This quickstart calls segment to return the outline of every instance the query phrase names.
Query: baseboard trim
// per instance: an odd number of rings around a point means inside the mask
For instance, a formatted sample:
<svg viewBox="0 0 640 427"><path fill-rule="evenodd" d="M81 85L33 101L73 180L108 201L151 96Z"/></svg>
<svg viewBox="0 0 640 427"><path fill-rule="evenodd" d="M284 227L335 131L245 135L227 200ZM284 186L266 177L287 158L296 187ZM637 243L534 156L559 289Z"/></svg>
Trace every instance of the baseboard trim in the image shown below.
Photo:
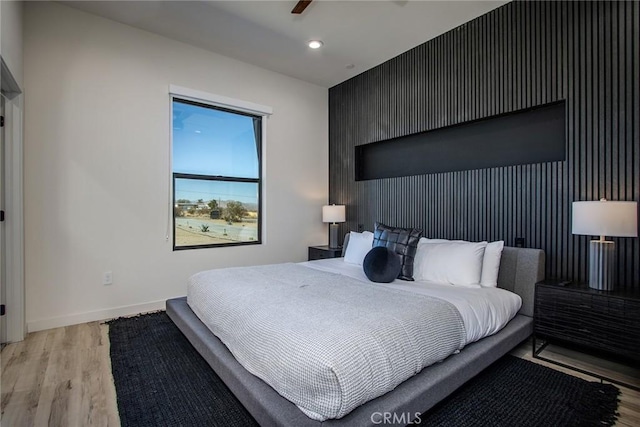
<svg viewBox="0 0 640 427"><path fill-rule="evenodd" d="M111 308L107 309L61 316L35 320L27 322L27 328L28 332L33 332L72 325L95 321L102 321L124 316L129 316L159 310L164 310L166 306L165 304L166 300L159 300L150 302L125 306Z"/></svg>

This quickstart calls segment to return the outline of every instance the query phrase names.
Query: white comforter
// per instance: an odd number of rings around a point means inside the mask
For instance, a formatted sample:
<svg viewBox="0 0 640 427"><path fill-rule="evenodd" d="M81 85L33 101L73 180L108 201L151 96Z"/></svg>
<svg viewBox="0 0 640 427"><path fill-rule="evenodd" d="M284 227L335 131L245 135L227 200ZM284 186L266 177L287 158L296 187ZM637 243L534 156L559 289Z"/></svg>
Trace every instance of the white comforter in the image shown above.
<svg viewBox="0 0 640 427"><path fill-rule="evenodd" d="M396 280L390 284L373 283L368 280L361 266L344 262L342 257L301 263L308 267L340 274L351 277L375 286L382 286L440 298L449 302L455 306L461 314L466 330L466 340L465 345L491 335L502 329L518 312L523 301L519 295L500 288L471 288L425 282Z"/></svg>
<svg viewBox="0 0 640 427"><path fill-rule="evenodd" d="M320 421L344 416L358 406L391 390L426 366L439 361L462 348L465 341L464 324L459 312L451 303L438 298L375 285L342 275L311 269L298 264L280 264L264 266L220 269L202 272L190 277L186 300L197 316L229 349L239 363L301 409L309 417Z"/></svg>

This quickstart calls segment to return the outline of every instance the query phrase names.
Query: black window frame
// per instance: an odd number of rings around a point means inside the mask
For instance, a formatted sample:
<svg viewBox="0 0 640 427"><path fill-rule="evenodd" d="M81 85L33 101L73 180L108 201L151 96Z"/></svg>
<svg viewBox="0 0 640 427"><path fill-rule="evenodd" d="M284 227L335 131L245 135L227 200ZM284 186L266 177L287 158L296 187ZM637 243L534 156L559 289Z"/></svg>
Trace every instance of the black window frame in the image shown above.
<svg viewBox="0 0 640 427"><path fill-rule="evenodd" d="M173 172L173 164L172 167L172 217L173 251L239 246L256 245L262 244L262 206L263 202L262 183L263 177L262 152L264 140L263 139L263 124L264 116L202 102L195 101L176 95L171 96L172 110L173 108L173 102L177 102L249 117L260 120L260 125L255 129L259 140L257 147L258 173L258 178L246 178L215 175L190 174ZM176 246L176 216L174 207L176 204L176 179L193 179L211 181L233 182L246 183L256 183L258 187L257 220L257 239L253 241L245 241L196 245ZM173 131L172 133L172 156L173 154Z"/></svg>

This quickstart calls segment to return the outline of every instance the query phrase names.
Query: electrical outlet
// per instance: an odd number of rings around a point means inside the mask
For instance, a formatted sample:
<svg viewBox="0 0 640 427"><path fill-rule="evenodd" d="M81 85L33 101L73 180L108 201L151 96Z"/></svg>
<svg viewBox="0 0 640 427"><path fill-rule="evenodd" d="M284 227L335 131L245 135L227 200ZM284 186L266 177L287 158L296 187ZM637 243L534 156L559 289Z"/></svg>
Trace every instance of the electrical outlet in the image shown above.
<svg viewBox="0 0 640 427"><path fill-rule="evenodd" d="M523 237L516 237L515 240L515 247L524 248L525 246L525 238Z"/></svg>
<svg viewBox="0 0 640 427"><path fill-rule="evenodd" d="M113 282L112 272L111 271L107 271L103 273L102 285L111 285Z"/></svg>

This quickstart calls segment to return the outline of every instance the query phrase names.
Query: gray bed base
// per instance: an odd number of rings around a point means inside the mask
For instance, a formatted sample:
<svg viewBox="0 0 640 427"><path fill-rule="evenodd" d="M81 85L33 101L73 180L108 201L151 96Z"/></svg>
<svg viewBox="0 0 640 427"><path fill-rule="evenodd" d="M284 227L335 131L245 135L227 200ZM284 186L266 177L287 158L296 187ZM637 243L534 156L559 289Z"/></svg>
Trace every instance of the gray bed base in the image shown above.
<svg viewBox="0 0 640 427"><path fill-rule="evenodd" d="M541 250L504 247L498 282L499 286L519 294L524 302L519 314L498 333L466 346L460 353L450 356L442 362L429 366L388 393L364 404L342 418L320 422L309 418L292 403L279 395L275 390L243 368L219 339L200 321L187 304L186 297L171 299L166 302L167 314L261 426L379 426L385 414L391 414L389 421L395 420L400 422L385 422L384 425L405 425L418 415L425 412L495 361L507 353L531 335L533 328L533 299L535 284L544 278L544 254Z"/></svg>

